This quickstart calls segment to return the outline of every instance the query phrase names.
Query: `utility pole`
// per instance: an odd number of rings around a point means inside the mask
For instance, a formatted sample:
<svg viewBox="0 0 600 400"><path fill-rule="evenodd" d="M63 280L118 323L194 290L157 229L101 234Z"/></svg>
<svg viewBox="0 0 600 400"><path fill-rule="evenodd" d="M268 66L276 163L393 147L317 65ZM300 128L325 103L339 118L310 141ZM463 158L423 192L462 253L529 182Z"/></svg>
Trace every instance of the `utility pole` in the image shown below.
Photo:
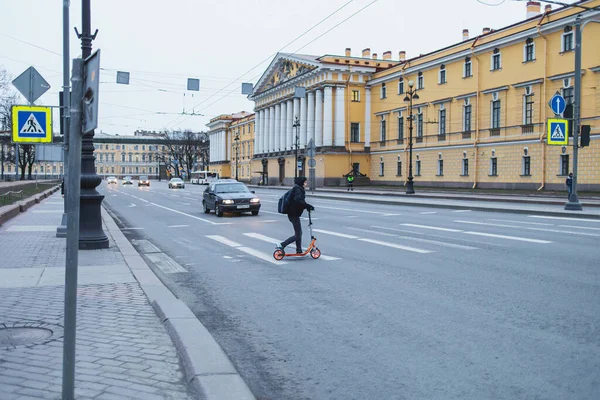
<svg viewBox="0 0 600 400"><path fill-rule="evenodd" d="M79 249L95 249L108 248L109 242L107 237L102 228L101 209L101 204L104 197L96 191L96 187L101 184L101 179L96 173L95 168L94 145L93 140L94 132L93 130L88 133L84 133L82 139L81 182L81 187L80 204L81 202ZM98 31L91 35L91 8L90 4L91 0L82 0L82 33L76 32L81 41L82 55L84 60L91 55L92 43L96 36Z"/></svg>
<svg viewBox="0 0 600 400"><path fill-rule="evenodd" d="M574 210L579 211L583 210L582 205L579 201L577 193L578 167L578 157L579 135L580 125L581 103L581 70L582 56L581 51L582 43L581 16L577 15L575 22L575 81L574 92L573 115L573 171L572 190L568 201L565 205L565 210Z"/></svg>
<svg viewBox="0 0 600 400"><path fill-rule="evenodd" d="M295 178L299 177L298 176L298 161L299 141L299 136L300 122L299 117L296 116L294 123L292 126L295 130Z"/></svg>

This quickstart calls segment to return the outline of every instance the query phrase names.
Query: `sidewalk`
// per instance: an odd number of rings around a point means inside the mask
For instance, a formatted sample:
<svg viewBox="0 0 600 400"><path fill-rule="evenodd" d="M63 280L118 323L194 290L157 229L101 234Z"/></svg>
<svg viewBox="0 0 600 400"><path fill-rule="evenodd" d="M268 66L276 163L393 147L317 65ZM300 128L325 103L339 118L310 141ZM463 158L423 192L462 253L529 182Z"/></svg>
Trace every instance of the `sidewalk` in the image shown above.
<svg viewBox="0 0 600 400"><path fill-rule="evenodd" d="M596 219L600 218L600 200L593 198L580 200L583 206L583 211L564 211L565 198L535 196L529 197L522 196L500 195L465 194L452 192L443 192L425 191L416 193L412 195L407 195L402 187L384 190L377 190L360 187L349 193L346 188L317 188L313 193L309 188L306 192L308 197L382 204L393 204L407 206L415 206L439 208L466 209L477 211L507 212L514 213L526 213L536 215L545 215L578 218L589 218ZM249 187L259 189L268 189L281 191L290 189L290 186L261 186L249 185Z"/></svg>
<svg viewBox="0 0 600 400"><path fill-rule="evenodd" d="M220 348L187 307L162 284L119 230L110 216L103 210L104 229L109 237L109 249L79 251L79 269L75 393L77 399L136 399L151 400L204 398L209 399L251 399L249 391ZM61 399L62 373L65 241L54 236L63 212L63 200L60 194L55 194L29 210L15 217L0 227L0 337L0 399ZM219 369L213 364L220 361Z"/></svg>

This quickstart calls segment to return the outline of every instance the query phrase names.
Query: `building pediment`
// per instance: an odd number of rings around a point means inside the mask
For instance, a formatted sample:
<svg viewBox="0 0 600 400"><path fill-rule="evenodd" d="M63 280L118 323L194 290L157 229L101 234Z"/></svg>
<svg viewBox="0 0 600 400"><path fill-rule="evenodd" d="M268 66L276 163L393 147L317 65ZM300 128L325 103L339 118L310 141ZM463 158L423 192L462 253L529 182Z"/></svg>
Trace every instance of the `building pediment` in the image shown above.
<svg viewBox="0 0 600 400"><path fill-rule="evenodd" d="M255 86L254 95L259 94L274 87L278 86L297 77L319 68L320 64L317 60L317 56L299 55L292 55L284 53L278 53Z"/></svg>

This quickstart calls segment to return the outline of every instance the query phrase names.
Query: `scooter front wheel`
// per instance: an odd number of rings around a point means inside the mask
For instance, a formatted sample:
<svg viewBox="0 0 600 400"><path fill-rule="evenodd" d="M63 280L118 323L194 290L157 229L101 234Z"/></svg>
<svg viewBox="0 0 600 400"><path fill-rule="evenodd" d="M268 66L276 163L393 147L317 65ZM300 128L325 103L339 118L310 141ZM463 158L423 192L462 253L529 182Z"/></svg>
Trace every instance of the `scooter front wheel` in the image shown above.
<svg viewBox="0 0 600 400"><path fill-rule="evenodd" d="M311 257L314 259L318 259L321 255L321 253L319 249L315 247L310 252Z"/></svg>
<svg viewBox="0 0 600 400"><path fill-rule="evenodd" d="M283 259L285 255L284 251L280 249L276 249L273 254L274 259L279 261Z"/></svg>

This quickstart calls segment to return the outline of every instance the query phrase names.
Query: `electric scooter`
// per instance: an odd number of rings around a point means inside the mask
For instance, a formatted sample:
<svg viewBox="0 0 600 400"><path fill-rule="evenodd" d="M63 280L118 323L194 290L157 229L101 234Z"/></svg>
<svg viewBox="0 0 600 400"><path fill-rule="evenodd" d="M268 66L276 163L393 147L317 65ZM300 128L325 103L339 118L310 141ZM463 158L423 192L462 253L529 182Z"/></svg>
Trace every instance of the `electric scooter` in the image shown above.
<svg viewBox="0 0 600 400"><path fill-rule="evenodd" d="M316 238L313 234L312 227L311 211L308 211L309 220L309 224L308 224L310 232L311 237L311 241L309 245L306 250L302 253L285 253L283 249L278 248L274 251L273 256L275 260L281 260L285 257L303 257L310 253L310 254L313 259L317 259L321 256L321 252L316 246Z"/></svg>

